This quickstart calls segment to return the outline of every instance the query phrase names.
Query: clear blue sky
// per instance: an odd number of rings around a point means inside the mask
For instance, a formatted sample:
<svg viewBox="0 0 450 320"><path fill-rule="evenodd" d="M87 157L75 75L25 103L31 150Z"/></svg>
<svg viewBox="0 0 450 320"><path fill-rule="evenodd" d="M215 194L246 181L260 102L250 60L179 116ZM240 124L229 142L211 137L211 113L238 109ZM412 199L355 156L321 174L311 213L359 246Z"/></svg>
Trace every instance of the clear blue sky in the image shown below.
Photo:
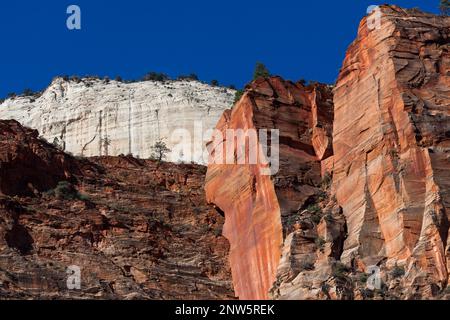
<svg viewBox="0 0 450 320"><path fill-rule="evenodd" d="M164 72L172 76L194 72L205 82L216 78L221 84L241 86L250 80L255 62L262 61L267 65L271 72L293 80L302 78L331 83L335 80L347 47L355 37L359 22L369 5L384 3L375 1L353 0L331 1L269 0L208 0L140 0L115 1L97 0L18 1L0 1L0 25L2 45L0 49L0 97L4 97L8 92L22 92L24 88L39 90L45 88L56 74L96 75L114 77L119 74L125 79L140 77L148 71ZM69 31L66 27L66 7L71 4L80 5L82 12L82 31ZM430 12L438 12L438 0L395 0L395 4L407 7L417 7Z"/></svg>

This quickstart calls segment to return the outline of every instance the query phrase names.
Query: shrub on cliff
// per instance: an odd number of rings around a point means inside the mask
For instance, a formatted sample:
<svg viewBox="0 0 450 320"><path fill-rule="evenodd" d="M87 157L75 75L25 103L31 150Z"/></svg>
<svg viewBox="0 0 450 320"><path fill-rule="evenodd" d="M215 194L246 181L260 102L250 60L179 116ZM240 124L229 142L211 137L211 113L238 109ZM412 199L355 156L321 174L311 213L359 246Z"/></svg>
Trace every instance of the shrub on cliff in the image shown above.
<svg viewBox="0 0 450 320"><path fill-rule="evenodd" d="M165 142L161 140L157 141L151 148L153 151L151 157L152 159L157 161L160 162L167 157L167 154L172 151L167 147L167 146Z"/></svg>
<svg viewBox="0 0 450 320"><path fill-rule="evenodd" d="M440 3L440 10L443 16L444 15L449 15L450 11L450 0L441 0Z"/></svg>
<svg viewBox="0 0 450 320"><path fill-rule="evenodd" d="M218 80L212 80L211 82L211 86L215 87L219 86L219 84Z"/></svg>
<svg viewBox="0 0 450 320"><path fill-rule="evenodd" d="M270 76L270 72L269 71L263 63L257 61L254 72L253 80L255 80L261 77L264 78L266 78Z"/></svg>
<svg viewBox="0 0 450 320"><path fill-rule="evenodd" d="M188 75L180 75L176 78L179 80L186 80L197 81L199 80L198 76L194 73L192 73Z"/></svg>
<svg viewBox="0 0 450 320"><path fill-rule="evenodd" d="M397 266L399 265L395 265L394 269L391 272L392 277L394 278L398 278L404 276L405 272L404 268L402 267Z"/></svg>
<svg viewBox="0 0 450 320"><path fill-rule="evenodd" d="M151 72L150 72L143 76L143 81L158 81L160 82L165 81L170 79L169 76L163 73Z"/></svg>
<svg viewBox="0 0 450 320"><path fill-rule="evenodd" d="M87 196L79 193L77 189L70 183L66 181L60 181L55 189L50 190L46 192L47 195L57 197L55 198L66 200L88 200Z"/></svg>
<svg viewBox="0 0 450 320"><path fill-rule="evenodd" d="M244 93L244 90L237 90L235 94L234 104L235 103L236 103L240 100Z"/></svg>

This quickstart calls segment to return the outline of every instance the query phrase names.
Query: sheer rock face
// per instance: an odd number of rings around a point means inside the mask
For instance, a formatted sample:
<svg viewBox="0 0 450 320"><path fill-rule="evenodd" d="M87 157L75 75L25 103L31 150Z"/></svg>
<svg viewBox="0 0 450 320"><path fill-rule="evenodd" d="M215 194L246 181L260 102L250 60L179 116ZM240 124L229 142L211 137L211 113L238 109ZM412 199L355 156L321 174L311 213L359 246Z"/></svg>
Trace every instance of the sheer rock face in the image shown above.
<svg viewBox="0 0 450 320"><path fill-rule="evenodd" d="M405 267L404 287L430 297L446 286L448 279L449 255L448 237L450 208L450 76L449 32L450 18L408 11L392 6L381 6L381 28L373 28L374 13L362 21L357 39L349 48L334 92L335 117L333 136L334 155L333 160L333 185L338 203L342 208L347 222L348 232L341 261L365 271L368 266L384 264L389 268L399 265Z"/></svg>
<svg viewBox="0 0 450 320"><path fill-rule="evenodd" d="M198 165L179 165L141 160L130 157L103 157L76 159L59 151L37 138L37 131L24 128L14 121L0 121L0 299L234 299L228 258L229 244L220 234L224 219L213 207L206 204L203 186L206 168ZM71 266L80 267L81 289L69 289L67 269ZM73 176L71 188L52 193L40 192L54 187L59 179L67 181L67 176Z"/></svg>
<svg viewBox="0 0 450 320"><path fill-rule="evenodd" d="M0 105L0 119L15 119L25 126L36 129L50 142L56 141L68 151L76 155L91 156L131 154L143 158L149 158L152 152L151 147L160 139L164 140L172 152L166 160L176 162L183 159L187 162L205 163L202 154L202 149L210 137L203 137L207 130L213 129L224 110L232 106L235 90L220 87L214 87L195 81L167 81L163 82L147 81L127 83L86 78L76 81L56 78L40 97L31 96L8 99ZM186 130L182 139L175 129Z"/></svg>
<svg viewBox="0 0 450 320"><path fill-rule="evenodd" d="M223 233L230 242L230 259L235 293L241 299L266 299L275 280L280 260L284 236L293 232L296 212L309 204L308 200L317 195L321 181L321 173L320 160L331 154L331 133L332 113L331 92L327 86L319 85L307 87L283 80L277 76L267 79L258 79L248 86L244 95L232 110L225 111L216 128L223 133L224 139L221 146L225 148L227 142L226 129L279 129L280 152L279 170L274 176L261 175L262 164L209 164L206 180L206 193L208 202L213 203L225 213L225 223ZM230 154L237 153L235 145Z"/></svg>

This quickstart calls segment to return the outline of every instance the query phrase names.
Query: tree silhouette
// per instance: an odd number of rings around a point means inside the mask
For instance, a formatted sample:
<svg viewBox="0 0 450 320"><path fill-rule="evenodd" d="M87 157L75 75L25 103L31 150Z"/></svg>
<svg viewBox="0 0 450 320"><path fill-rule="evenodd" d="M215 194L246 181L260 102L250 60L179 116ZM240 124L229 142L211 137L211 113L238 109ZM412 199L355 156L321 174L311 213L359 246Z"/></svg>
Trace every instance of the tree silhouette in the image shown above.
<svg viewBox="0 0 450 320"><path fill-rule="evenodd" d="M440 10L443 15L449 15L450 9L450 0L441 0L440 3Z"/></svg>
<svg viewBox="0 0 450 320"><path fill-rule="evenodd" d="M171 151L167 146L165 142L161 140L159 140L150 148L153 150L152 154L152 158L157 161L160 162L167 157L167 153L171 152Z"/></svg>
<svg viewBox="0 0 450 320"><path fill-rule="evenodd" d="M269 71L263 63L257 61L254 72L253 80L255 80L261 77L266 78L270 76L270 72Z"/></svg>

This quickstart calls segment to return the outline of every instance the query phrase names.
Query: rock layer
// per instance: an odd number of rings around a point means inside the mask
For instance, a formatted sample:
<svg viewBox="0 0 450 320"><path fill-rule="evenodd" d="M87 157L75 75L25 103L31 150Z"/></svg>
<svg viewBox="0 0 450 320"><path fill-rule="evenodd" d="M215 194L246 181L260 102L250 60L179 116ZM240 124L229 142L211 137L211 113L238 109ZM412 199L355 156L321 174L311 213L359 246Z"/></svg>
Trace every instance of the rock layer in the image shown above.
<svg viewBox="0 0 450 320"><path fill-rule="evenodd" d="M334 172L333 183L338 203L343 209L348 228L348 234L341 259L348 265L352 265L366 271L367 266L385 264L389 269L397 265L406 267L405 286L427 296L435 295L448 284L448 239L450 204L450 57L449 52L450 18L404 10L393 6L381 6L380 11L381 22L378 28L367 22L376 18L374 13L362 21L356 41L349 47L334 93L335 115L333 138L334 156Z"/></svg>
<svg viewBox="0 0 450 320"><path fill-rule="evenodd" d="M56 78L41 96L18 97L7 100L0 105L0 119L15 119L25 126L38 130L42 136L50 142L55 141L67 151L76 155L89 156L132 154L137 157L148 158L153 153L151 148L158 140L164 140L172 151L166 160L175 162L179 161L205 163L203 157L204 145L210 137L206 136L208 130L212 130L225 109L229 108L233 103L235 91L224 87L214 87L195 81L147 81L128 83L87 78L75 81Z"/></svg>
<svg viewBox="0 0 450 320"><path fill-rule="evenodd" d="M308 87L283 80L278 77L259 79L247 86L245 94L232 110L225 112L216 128L224 135L223 147L227 145L226 129L279 129L279 171L273 176L261 174L261 169L264 165L262 160L256 164L236 164L209 164L206 180L206 193L208 202L213 203L225 213L225 223L223 233L230 242L230 258L235 294L242 299L266 299L276 276L284 235L290 231L295 221L295 214L308 203L309 199L318 193L321 180L320 159L330 154L332 110L330 89L322 84ZM231 154L236 154L238 146L234 145ZM259 139L258 144L265 143Z"/></svg>
<svg viewBox="0 0 450 320"><path fill-rule="evenodd" d="M227 260L229 244L221 234L223 218L213 207L206 204L203 188L205 167L194 165L158 164L149 160L141 160L130 157L103 157L76 159L57 150L47 143L38 139L36 131L24 128L14 121L0 121L0 299L234 299L231 283L231 274ZM81 289L69 289L67 269L72 266L80 267ZM67 182L63 185L58 184L59 179Z"/></svg>

